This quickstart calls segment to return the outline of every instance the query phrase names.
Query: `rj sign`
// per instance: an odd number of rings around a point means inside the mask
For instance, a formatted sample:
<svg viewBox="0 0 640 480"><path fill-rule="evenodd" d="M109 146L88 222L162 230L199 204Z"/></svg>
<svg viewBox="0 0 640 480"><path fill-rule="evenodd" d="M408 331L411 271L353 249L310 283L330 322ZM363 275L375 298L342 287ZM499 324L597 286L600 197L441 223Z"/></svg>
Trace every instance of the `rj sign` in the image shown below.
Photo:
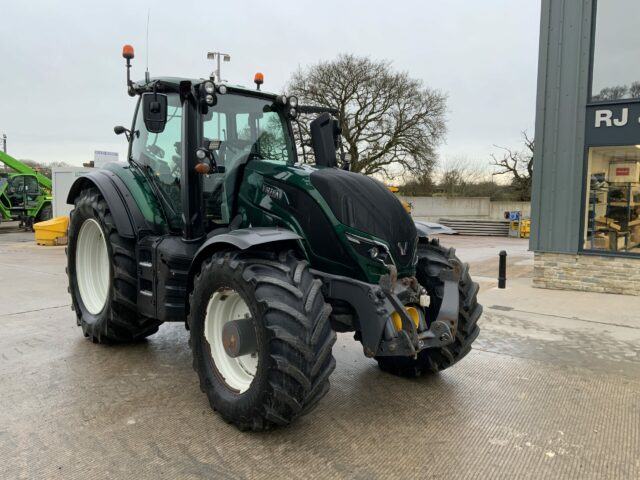
<svg viewBox="0 0 640 480"><path fill-rule="evenodd" d="M619 145L640 144L640 104L635 103L627 104L599 106L591 106L587 107L587 116L586 141L588 145Z"/></svg>

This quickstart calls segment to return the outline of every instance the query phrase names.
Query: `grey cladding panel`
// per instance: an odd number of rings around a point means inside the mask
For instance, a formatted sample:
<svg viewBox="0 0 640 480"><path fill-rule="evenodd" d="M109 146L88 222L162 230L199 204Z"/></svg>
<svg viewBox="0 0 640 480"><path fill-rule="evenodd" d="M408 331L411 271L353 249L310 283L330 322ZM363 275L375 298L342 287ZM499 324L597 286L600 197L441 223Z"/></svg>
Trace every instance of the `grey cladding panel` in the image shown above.
<svg viewBox="0 0 640 480"><path fill-rule="evenodd" d="M536 143L532 208L532 228L530 245L533 250L573 253L577 252L582 236L580 229L583 186L585 113L588 88L592 0L543 0L542 4L536 120Z"/></svg>

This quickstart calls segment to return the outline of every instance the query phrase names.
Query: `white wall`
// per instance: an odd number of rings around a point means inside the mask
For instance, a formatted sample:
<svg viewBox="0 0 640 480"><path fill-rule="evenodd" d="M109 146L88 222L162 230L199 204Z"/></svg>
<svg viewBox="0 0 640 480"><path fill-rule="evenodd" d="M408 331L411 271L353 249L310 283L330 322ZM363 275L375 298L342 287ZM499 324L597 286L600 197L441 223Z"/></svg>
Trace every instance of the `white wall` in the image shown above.
<svg viewBox="0 0 640 480"><path fill-rule="evenodd" d="M522 211L525 217L530 216L530 202L502 201L491 201L489 197L418 197L402 196L401 198L409 202L413 205L412 215L416 218L426 219L432 221L437 221L441 218L489 219L499 220L504 218L504 211Z"/></svg>
<svg viewBox="0 0 640 480"><path fill-rule="evenodd" d="M71 187L75 180L82 175L93 171L93 168L75 167L57 167L52 169L52 192L53 198L52 203L53 213L53 217L64 216L68 216L73 207L72 205L67 205L66 200Z"/></svg>

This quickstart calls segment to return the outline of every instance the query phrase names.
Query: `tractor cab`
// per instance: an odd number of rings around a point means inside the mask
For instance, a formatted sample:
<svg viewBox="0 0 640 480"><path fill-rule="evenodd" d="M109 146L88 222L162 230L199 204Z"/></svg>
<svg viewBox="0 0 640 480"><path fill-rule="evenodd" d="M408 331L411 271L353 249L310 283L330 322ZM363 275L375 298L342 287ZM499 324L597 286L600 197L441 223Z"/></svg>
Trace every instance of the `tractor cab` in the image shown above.
<svg viewBox="0 0 640 480"><path fill-rule="evenodd" d="M187 163L196 175L192 175L188 187L202 192L202 216L205 232L229 224L235 208L235 199L244 167L251 161L257 160L290 165L296 162L296 154L287 117L292 108L285 97L251 91L243 88L222 85L216 86L210 81L195 80L190 84L193 90L211 90L196 112L191 112L195 126L188 136L192 141L190 148L183 144L183 121L185 114L184 98L180 94L180 80L159 78L136 87L164 91L162 107L166 104L166 112L162 113L160 122L152 124L148 117L145 122L145 102L159 96L159 93L142 93L132 129L133 133L130 144L130 159L148 173L160 194L162 205L170 225L177 229L183 229L184 221L182 214L184 188L182 181L183 169ZM209 96L211 105L205 104Z"/></svg>
<svg viewBox="0 0 640 480"><path fill-rule="evenodd" d="M38 183L37 178L33 175L26 175L19 174L15 175L9 176L6 190L6 194L11 204L12 208L31 208L35 207L38 197L44 193Z"/></svg>

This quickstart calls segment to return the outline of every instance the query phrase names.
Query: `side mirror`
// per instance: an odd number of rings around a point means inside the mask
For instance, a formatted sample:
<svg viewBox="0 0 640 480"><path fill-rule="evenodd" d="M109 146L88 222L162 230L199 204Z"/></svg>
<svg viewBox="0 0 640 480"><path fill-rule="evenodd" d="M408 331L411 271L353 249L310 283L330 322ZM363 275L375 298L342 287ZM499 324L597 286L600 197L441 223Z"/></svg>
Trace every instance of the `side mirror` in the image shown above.
<svg viewBox="0 0 640 480"><path fill-rule="evenodd" d="M146 129L151 133L159 133L163 132L167 121L168 98L166 94L150 93L144 93L142 96L142 100L143 116Z"/></svg>
<svg viewBox="0 0 640 480"><path fill-rule="evenodd" d="M316 165L327 167L337 167L337 160L336 151L341 131L338 121L329 114L325 112L320 115L310 123L310 128L312 140L312 145L315 153Z"/></svg>
<svg viewBox="0 0 640 480"><path fill-rule="evenodd" d="M126 128L123 126L115 126L114 128L114 132L116 135L120 135L124 133L127 139L127 141L130 141L130 131Z"/></svg>

